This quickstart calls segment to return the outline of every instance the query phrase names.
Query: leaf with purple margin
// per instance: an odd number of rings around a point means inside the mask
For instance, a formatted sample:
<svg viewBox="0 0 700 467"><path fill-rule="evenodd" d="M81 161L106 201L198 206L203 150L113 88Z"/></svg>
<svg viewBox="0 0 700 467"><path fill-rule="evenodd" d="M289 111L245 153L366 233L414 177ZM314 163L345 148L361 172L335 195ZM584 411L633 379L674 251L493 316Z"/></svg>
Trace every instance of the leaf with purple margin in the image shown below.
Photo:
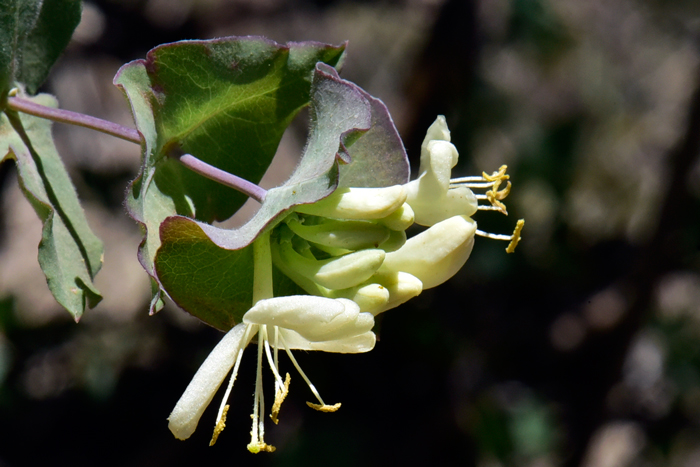
<svg viewBox="0 0 700 467"><path fill-rule="evenodd" d="M257 213L247 224L236 230L225 230L181 216L170 217L161 224L161 246L155 258L156 270L161 284L173 300L193 315L218 328L225 330L233 326L252 305L252 285L253 269L251 244L260 233L274 226L293 206L315 202L331 194L337 188L339 159L351 149L353 144L371 125L371 105L361 89L352 83L339 78L334 68L318 63L314 76L311 92L311 127L307 144L300 164L287 182L281 186L270 190ZM285 291L278 274L275 295L298 293L297 287Z"/></svg>
<svg viewBox="0 0 700 467"><path fill-rule="evenodd" d="M206 222L227 219L247 200L244 195L191 171L169 156L175 151L184 151L212 165L258 184L271 161L284 131L298 111L308 104L312 72L318 61L337 66L342 62L344 46L333 46L311 42L282 45L260 37L232 37L206 41L186 41L158 46L149 52L146 60L138 60L124 65L115 78L115 84L123 90L130 101L137 128L144 138L142 170L126 195L129 214L142 225L145 235L139 253L140 262L155 281L154 258L160 243L159 226L167 217L180 214ZM151 313L160 308L159 288L155 282Z"/></svg>

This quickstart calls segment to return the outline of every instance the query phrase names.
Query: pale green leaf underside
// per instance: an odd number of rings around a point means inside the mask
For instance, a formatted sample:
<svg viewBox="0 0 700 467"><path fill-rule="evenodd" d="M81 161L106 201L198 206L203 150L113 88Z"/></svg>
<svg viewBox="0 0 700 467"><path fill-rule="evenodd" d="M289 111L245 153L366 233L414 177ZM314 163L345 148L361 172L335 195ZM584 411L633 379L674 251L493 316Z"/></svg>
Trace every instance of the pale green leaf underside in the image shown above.
<svg viewBox="0 0 700 467"><path fill-rule="evenodd" d="M23 114L0 114L0 153L3 159L15 159L20 182L24 193L44 223L42 238L39 247L39 263L47 279L48 285L56 300L78 320L87 306L94 307L102 299L92 280L101 267L103 252L102 243L90 230L72 184L53 142L50 121ZM53 96L42 94L30 99L44 106L58 107Z"/></svg>

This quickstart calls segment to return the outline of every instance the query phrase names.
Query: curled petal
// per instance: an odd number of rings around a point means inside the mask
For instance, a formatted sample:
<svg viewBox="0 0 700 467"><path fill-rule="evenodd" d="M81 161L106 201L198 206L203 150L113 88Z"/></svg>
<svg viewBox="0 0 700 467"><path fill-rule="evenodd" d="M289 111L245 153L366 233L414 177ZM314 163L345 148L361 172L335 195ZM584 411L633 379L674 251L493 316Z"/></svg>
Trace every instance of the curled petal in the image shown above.
<svg viewBox="0 0 700 467"><path fill-rule="evenodd" d="M297 296L278 297L259 301L243 316L243 321L248 324L270 325L294 331L309 342L319 342L349 338L371 331L374 324L372 315L360 312L359 306L350 300L344 299L334 299L322 297L301 295Z"/></svg>
<svg viewBox="0 0 700 467"><path fill-rule="evenodd" d="M311 350L338 353L362 353L367 352L373 349L376 342L376 336L373 332L369 331L352 337L318 342L312 342L306 339L297 333L286 329L280 329L281 332L287 346L291 349L313 351ZM373 316L368 313L361 313L361 315L367 315L367 317Z"/></svg>
<svg viewBox="0 0 700 467"><path fill-rule="evenodd" d="M239 350L244 348L248 344L244 340L246 326L242 323L232 328L212 351L197 372L176 405L169 417L169 428L176 438L183 440L189 438L196 428L201 416L233 365Z"/></svg>
<svg viewBox="0 0 700 467"><path fill-rule="evenodd" d="M429 129L422 145L419 178L405 185L407 196L407 202L413 210L415 215L415 222L421 225L430 226L456 215L470 216L477 211L478 203L476 198L469 188L463 187L450 189L451 169L458 163L458 153L455 147L450 142L450 136L443 116L439 116Z"/></svg>

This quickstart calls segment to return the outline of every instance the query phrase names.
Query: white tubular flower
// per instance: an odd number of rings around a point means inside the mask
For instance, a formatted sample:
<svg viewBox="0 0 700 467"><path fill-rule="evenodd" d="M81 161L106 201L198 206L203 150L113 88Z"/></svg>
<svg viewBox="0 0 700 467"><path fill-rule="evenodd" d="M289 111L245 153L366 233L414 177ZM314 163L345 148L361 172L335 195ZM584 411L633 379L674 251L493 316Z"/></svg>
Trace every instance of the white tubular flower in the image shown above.
<svg viewBox="0 0 700 467"><path fill-rule="evenodd" d="M284 350L320 404L306 403L311 407L321 411L332 412L339 408L341 404L329 405L325 404L315 388L301 369L292 354L291 349L318 350L343 353L358 353L370 351L375 345L376 337L371 330L374 324L373 314L361 312L358 304L346 299L333 299L315 296L289 296L259 300L243 317L243 321L228 332L204 362L178 402L169 418L169 428L178 439L187 439L195 430L200 418L229 371L233 367L231 378L218 414L211 445L213 445L224 428L228 409L227 401L238 371L244 348L256 333L258 342L258 357L257 376L254 403L252 438L248 448L251 452L273 451L274 447L264 443L264 402L262 390L262 361L265 354L275 379L275 399L270 416L276 424L281 404L288 391L290 378L288 373L284 381L278 370L278 350Z"/></svg>
<svg viewBox="0 0 700 467"><path fill-rule="evenodd" d="M248 343L253 334L246 333L246 325L238 324L227 333L202 364L168 418L170 430L177 439L184 440L190 437L195 430L202 414L211 401L219 387L233 366L238 354Z"/></svg>
<svg viewBox="0 0 700 467"><path fill-rule="evenodd" d="M455 216L438 223L421 233L411 238L398 250L387 254L383 263L378 272L386 274L400 272L410 273L421 281L423 289L432 288L444 282L450 278L464 265L472 250L476 228L476 223L467 216Z"/></svg>

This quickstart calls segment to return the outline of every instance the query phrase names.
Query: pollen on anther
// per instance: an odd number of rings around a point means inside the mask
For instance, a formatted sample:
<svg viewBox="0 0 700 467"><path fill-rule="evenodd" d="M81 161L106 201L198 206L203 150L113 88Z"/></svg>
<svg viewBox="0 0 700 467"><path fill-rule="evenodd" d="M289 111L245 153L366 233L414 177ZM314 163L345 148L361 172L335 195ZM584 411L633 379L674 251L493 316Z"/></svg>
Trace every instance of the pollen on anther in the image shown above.
<svg viewBox="0 0 700 467"><path fill-rule="evenodd" d="M226 405L223 410L221 417L219 421L216 425L209 445L212 446L215 444L220 434L224 429L228 410L230 405Z"/></svg>
<svg viewBox="0 0 700 467"><path fill-rule="evenodd" d="M278 390L275 396L275 400L272 407L270 417L275 424L278 424L278 417L281 406L287 395L289 390L290 380L290 375L291 374L287 373L285 379L283 387Z"/></svg>
<svg viewBox="0 0 700 467"><path fill-rule="evenodd" d="M307 402L307 405L315 410L328 413L335 412L341 407L341 403L337 403L333 405L329 405L325 404L324 405L311 403L312 402Z"/></svg>
<svg viewBox="0 0 700 467"><path fill-rule="evenodd" d="M512 235L512 239L506 249L506 253L513 253L521 238L521 232L524 226L524 219L517 220L516 226Z"/></svg>

